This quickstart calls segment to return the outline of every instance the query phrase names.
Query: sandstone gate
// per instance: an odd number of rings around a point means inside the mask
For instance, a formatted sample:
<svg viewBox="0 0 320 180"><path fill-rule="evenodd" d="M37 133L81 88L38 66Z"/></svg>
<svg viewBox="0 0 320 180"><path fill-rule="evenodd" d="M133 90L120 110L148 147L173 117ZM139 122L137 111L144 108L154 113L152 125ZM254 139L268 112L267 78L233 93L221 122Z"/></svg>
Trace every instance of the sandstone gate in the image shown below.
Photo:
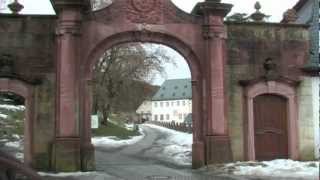
<svg viewBox="0 0 320 180"><path fill-rule="evenodd" d="M11 54L11 63L6 64L12 69L1 74L0 87L2 91L12 91L22 96L27 100L28 118L28 127L25 133L29 139L26 162L39 170L72 171L81 170L85 171L94 169L94 148L91 142L91 126L90 128L92 71L95 64L100 56L111 47L122 43L133 42L148 42L166 45L178 51L186 60L190 68L192 77L193 117L193 131L192 164L194 168L213 163L228 162L234 160L255 159L254 132L251 100L257 96L265 94L277 94L289 98L289 148L288 157L295 159L300 157L297 137L297 116L294 112L298 109L297 100L297 90L306 86L299 86L301 77L310 77L316 74L314 70L306 72L303 68L308 60L308 38L307 26L301 25L250 23L239 24L235 23L224 24L224 17L231 11L232 5L222 3L218 0L208 0L197 4L192 13L188 14L180 10L169 0L114 0L112 4L100 10L91 11L89 0L54 0L53 3L57 16L2 14L0 28L0 55ZM263 68L264 63L270 58L276 61L277 68L271 79Z"/></svg>

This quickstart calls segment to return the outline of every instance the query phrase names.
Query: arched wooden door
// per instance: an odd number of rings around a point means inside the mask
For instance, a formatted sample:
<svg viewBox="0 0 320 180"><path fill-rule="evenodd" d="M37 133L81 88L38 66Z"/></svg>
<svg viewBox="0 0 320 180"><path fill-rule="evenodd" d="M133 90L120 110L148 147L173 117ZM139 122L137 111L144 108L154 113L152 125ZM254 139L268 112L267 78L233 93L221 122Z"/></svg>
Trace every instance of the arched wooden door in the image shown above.
<svg viewBox="0 0 320 180"><path fill-rule="evenodd" d="M254 140L255 146L256 160L269 160L283 158L288 158L288 124L287 105L288 103L286 98L280 96L269 94L266 94L258 96L254 99Z"/></svg>

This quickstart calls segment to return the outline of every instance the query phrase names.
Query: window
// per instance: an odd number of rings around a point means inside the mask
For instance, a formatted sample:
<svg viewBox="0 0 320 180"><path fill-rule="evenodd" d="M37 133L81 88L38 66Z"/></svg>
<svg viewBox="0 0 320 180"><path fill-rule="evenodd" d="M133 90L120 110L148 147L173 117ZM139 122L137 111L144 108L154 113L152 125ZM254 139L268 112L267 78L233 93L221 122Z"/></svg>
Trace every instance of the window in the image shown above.
<svg viewBox="0 0 320 180"><path fill-rule="evenodd" d="M166 102L166 107L169 107L169 102Z"/></svg>
<svg viewBox="0 0 320 180"><path fill-rule="evenodd" d="M163 107L163 102L160 102L160 107Z"/></svg>
<svg viewBox="0 0 320 180"><path fill-rule="evenodd" d="M186 102L184 101L182 101L183 106L187 105L186 104Z"/></svg>
<svg viewBox="0 0 320 180"><path fill-rule="evenodd" d="M157 107L158 106L157 102L154 102L154 107Z"/></svg>
<svg viewBox="0 0 320 180"><path fill-rule="evenodd" d="M158 121L158 115L154 115L154 120L157 121Z"/></svg>
<svg viewBox="0 0 320 180"><path fill-rule="evenodd" d="M186 85L184 86L185 90L188 86Z"/></svg>
<svg viewBox="0 0 320 180"><path fill-rule="evenodd" d="M181 121L182 117L182 114L180 112L179 114L179 118Z"/></svg>
<svg viewBox="0 0 320 180"><path fill-rule="evenodd" d="M164 115L162 113L160 116L160 120L163 121L164 119Z"/></svg>
<svg viewBox="0 0 320 180"><path fill-rule="evenodd" d="M174 106L174 101L172 101L171 104L171 106Z"/></svg>
<svg viewBox="0 0 320 180"><path fill-rule="evenodd" d="M184 92L181 94L184 96L186 96L186 93Z"/></svg>
<svg viewBox="0 0 320 180"><path fill-rule="evenodd" d="M168 114L166 114L166 120L169 120L170 119L170 115Z"/></svg>
<svg viewBox="0 0 320 180"><path fill-rule="evenodd" d="M180 101L177 101L177 106L180 106Z"/></svg>
<svg viewBox="0 0 320 180"><path fill-rule="evenodd" d="M184 114L184 120L186 118L188 114Z"/></svg>
<svg viewBox="0 0 320 180"><path fill-rule="evenodd" d="M178 86L175 86L174 88L175 90L178 89Z"/></svg>
<svg viewBox="0 0 320 180"><path fill-rule="evenodd" d="M176 95L176 93L173 93L172 96L175 97Z"/></svg>

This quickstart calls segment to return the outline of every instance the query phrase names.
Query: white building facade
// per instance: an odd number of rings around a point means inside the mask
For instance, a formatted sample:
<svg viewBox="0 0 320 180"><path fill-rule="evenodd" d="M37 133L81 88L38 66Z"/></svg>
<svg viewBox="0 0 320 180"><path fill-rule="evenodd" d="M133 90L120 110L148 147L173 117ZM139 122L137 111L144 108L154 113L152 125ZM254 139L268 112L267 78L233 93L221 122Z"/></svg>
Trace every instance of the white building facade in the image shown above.
<svg viewBox="0 0 320 180"><path fill-rule="evenodd" d="M192 112L192 100L191 83L191 79L172 79L170 80L166 80L152 99L152 121L167 122L171 122L182 123L186 122L188 116L191 117L190 115ZM192 120L188 120L189 124Z"/></svg>
<svg viewBox="0 0 320 180"><path fill-rule="evenodd" d="M152 101L148 100L145 101L140 105L136 111L137 115L138 115L140 120L145 121L150 121L152 117Z"/></svg>

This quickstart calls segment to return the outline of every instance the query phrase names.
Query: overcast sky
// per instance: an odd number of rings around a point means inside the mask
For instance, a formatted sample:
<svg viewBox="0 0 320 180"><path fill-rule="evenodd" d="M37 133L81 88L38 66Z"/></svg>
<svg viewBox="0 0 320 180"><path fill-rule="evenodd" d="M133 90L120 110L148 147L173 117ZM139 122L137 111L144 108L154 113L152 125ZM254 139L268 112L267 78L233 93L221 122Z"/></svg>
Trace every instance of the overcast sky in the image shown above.
<svg viewBox="0 0 320 180"><path fill-rule="evenodd" d="M270 20L273 21L278 21L281 19L283 12L294 5L298 0L260 0L262 7L262 12L272 16ZM36 14L53 14L54 12L49 1L50 0L19 0L25 7L21 13ZM223 0L221 2L234 4L233 12L251 13L255 11L253 7L256 0ZM204 0L172 0L177 6L185 11L190 12L197 2L200 2ZM0 2L6 1L7 2L11 2L14 0L0 0Z"/></svg>
<svg viewBox="0 0 320 180"><path fill-rule="evenodd" d="M262 7L261 11L266 14L272 16L268 21L274 22L278 22L282 19L282 15L287 9L291 8L296 4L298 0L260 0L260 2ZM169 52L176 60L178 67L170 65L166 65L166 70L168 75L166 78L170 79L175 78L190 78L190 72L188 66L185 61L178 53L173 50L169 50ZM22 12L28 14L55 14L49 0L19 0L25 7ZM237 12L250 14L254 12L254 5L257 0L222 0L223 3L230 3L234 5L232 12L230 14ZM197 2L205 1L203 0L172 0L178 7L187 12L191 11ZM160 85L164 80L163 78L157 77L154 83ZM14 0L0 0L0 2L6 1L11 2Z"/></svg>

